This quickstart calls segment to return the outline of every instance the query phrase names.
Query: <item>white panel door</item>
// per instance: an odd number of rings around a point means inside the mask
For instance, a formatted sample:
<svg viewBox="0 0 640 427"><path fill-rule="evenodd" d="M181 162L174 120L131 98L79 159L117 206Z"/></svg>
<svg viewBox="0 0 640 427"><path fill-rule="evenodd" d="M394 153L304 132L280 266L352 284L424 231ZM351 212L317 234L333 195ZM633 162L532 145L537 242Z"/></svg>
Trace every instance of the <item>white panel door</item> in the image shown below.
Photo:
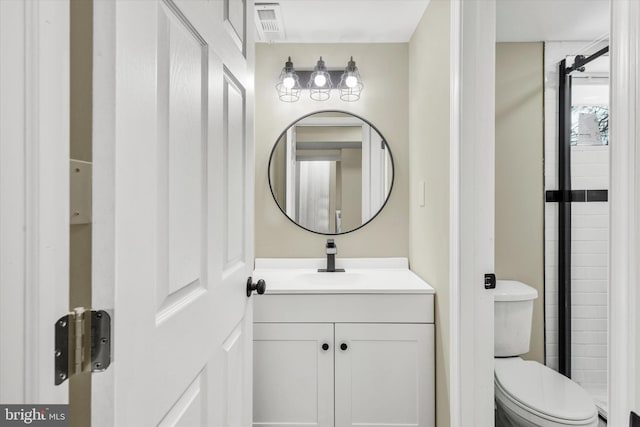
<svg viewBox="0 0 640 427"><path fill-rule="evenodd" d="M92 426L211 426L248 427L251 423L252 306L246 294L246 281L253 268L253 228L252 40L246 40L244 18L253 15L244 1L117 0L110 2L96 2L94 12L94 306L112 311L113 365L104 373L93 377Z"/></svg>
<svg viewBox="0 0 640 427"><path fill-rule="evenodd" d="M332 427L334 423L334 373L333 324L273 323L256 323L254 327L254 426L280 426L301 427L305 426Z"/></svg>
<svg viewBox="0 0 640 427"><path fill-rule="evenodd" d="M335 324L335 427L366 426L386 427L399 426L434 427L435 421L434 324Z"/></svg>

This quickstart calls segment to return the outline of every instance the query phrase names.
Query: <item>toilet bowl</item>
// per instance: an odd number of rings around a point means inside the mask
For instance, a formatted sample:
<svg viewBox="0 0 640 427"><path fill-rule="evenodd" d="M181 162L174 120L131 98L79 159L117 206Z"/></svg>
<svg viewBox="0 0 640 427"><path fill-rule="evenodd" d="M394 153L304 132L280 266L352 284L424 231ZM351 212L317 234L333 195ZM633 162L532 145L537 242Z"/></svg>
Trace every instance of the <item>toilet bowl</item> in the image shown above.
<svg viewBox="0 0 640 427"><path fill-rule="evenodd" d="M576 383L553 370L535 361L526 361L518 357L496 358L494 375L496 407L498 412L495 426L524 426L529 427L540 426L549 427L572 426L591 426L596 427L598 423L598 416L596 407L587 392Z"/></svg>
<svg viewBox="0 0 640 427"><path fill-rule="evenodd" d="M537 297L537 291L529 286L517 281L497 281L494 297L495 325L494 372L496 415L496 427L539 427L583 426L594 427L598 426L598 412L592 398L575 382L553 370L535 361L526 361L517 356L529 352L533 302Z"/></svg>

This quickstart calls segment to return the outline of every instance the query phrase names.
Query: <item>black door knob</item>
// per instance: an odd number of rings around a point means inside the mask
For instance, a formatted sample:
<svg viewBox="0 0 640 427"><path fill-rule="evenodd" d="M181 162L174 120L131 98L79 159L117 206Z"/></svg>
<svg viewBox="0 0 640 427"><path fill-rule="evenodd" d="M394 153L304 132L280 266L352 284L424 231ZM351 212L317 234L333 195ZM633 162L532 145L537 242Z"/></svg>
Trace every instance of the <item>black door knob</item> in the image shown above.
<svg viewBox="0 0 640 427"><path fill-rule="evenodd" d="M345 351L349 348L348 347L347 343L343 343L340 345L340 349L343 351Z"/></svg>
<svg viewBox="0 0 640 427"><path fill-rule="evenodd" d="M252 281L252 277L250 276L247 280L246 291L247 297L250 297L254 291L261 295L265 293L266 287L266 282L262 279L258 280L258 282L254 284Z"/></svg>
<svg viewBox="0 0 640 427"><path fill-rule="evenodd" d="M327 343L323 343L322 345L322 349L325 351L327 351L329 348L329 344Z"/></svg>

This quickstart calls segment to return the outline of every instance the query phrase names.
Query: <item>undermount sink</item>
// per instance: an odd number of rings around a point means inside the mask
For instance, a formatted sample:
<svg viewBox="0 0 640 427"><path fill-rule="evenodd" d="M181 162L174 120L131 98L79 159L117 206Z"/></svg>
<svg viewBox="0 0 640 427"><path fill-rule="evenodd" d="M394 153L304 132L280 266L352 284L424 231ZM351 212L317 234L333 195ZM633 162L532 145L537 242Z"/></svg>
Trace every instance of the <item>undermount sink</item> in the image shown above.
<svg viewBox="0 0 640 427"><path fill-rule="evenodd" d="M408 269L408 260L404 258L349 258L336 260L336 267L345 269L345 272L318 272L318 268L326 268L326 259L316 258L308 259L256 259L254 277L264 279L267 283L266 294L351 294L359 293L370 294L382 293L399 294L431 294L435 293L433 288L414 273Z"/></svg>

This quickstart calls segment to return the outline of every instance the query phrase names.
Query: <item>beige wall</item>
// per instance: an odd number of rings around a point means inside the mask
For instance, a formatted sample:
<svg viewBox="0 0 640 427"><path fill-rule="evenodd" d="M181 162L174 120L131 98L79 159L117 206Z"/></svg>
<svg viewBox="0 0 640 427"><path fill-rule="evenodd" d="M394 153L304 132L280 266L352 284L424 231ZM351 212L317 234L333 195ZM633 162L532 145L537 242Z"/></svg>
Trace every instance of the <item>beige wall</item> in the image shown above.
<svg viewBox="0 0 640 427"><path fill-rule="evenodd" d="M70 6L70 157L77 160L92 161L92 146L91 141L92 125L92 42L93 2L85 0L71 0ZM91 224L70 225L70 290L69 307L91 307ZM69 382L70 416L70 425L73 427L90 426L91 394L91 373L84 373L70 378Z"/></svg>
<svg viewBox="0 0 640 427"><path fill-rule="evenodd" d="M298 117L321 108L335 108L354 112L372 121L389 141L396 165L396 181L390 202L381 215L365 228L337 239L341 256L409 256L411 268L436 289L436 415L438 427L449 425L449 177L449 0L432 0L408 44L368 45L258 45L256 51L256 257L322 257L325 237L307 232L290 223L275 206L268 187L266 168L271 147L282 130ZM543 270L542 65L542 43L498 44L496 71L496 273L499 278L519 279L537 288L540 296L535 305L531 352L524 357L541 361L544 357L543 328ZM312 65L321 53L328 64L340 63L348 55L353 55L362 69L365 89L360 103L347 104L334 100L320 104L302 97L298 103L284 104L278 100L273 86L285 57L291 55L297 67ZM402 69L401 64L408 64L408 87L391 87L386 80ZM422 180L426 185L426 206L420 207L417 203L419 184Z"/></svg>
<svg viewBox="0 0 640 427"><path fill-rule="evenodd" d="M449 260L449 57L449 30L450 2L446 0L432 0L411 39L409 48L410 66L410 148L411 155L410 172L410 268L436 289L436 426L441 427L449 426ZM426 203L424 207L418 206L418 191L421 180L426 184Z"/></svg>
<svg viewBox="0 0 640 427"><path fill-rule="evenodd" d="M543 132L543 43L498 43L496 51L496 117L495 168L495 271L498 279L515 279L537 288L538 297L534 305L531 351L523 357L544 363L544 241Z"/></svg>
<svg viewBox="0 0 640 427"><path fill-rule="evenodd" d="M371 223L359 230L336 237L339 257L381 257L409 255L408 194L409 181L408 88L408 44L256 44L255 99L255 257L323 257L327 237L306 231L291 223L276 206L269 189L267 170L270 152L280 133L295 120L308 113L326 109L335 109L355 113L372 122L386 138L394 157L395 167L395 184L387 206ZM359 102L342 102L334 91L329 101L320 102L311 100L305 90L297 103L283 103L278 98L274 86L287 57L291 56L296 69L311 69L321 54L329 68L344 68L351 54L357 63L365 85Z"/></svg>

